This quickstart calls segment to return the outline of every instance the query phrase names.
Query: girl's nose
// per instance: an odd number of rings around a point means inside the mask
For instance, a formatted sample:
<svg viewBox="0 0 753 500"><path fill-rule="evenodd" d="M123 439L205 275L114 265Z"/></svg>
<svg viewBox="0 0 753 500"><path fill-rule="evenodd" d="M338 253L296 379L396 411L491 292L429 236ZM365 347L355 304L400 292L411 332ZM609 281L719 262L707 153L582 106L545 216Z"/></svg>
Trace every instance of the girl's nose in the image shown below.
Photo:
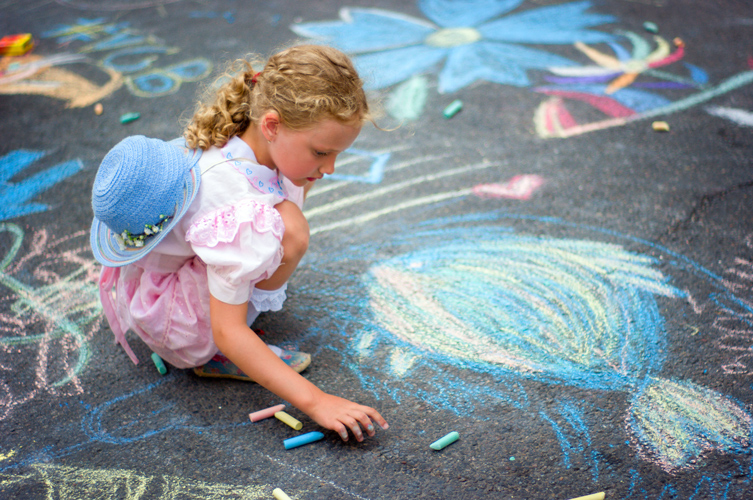
<svg viewBox="0 0 753 500"><path fill-rule="evenodd" d="M323 174L330 175L334 173L335 169L335 158L333 155L332 159L324 163L320 168L320 172Z"/></svg>

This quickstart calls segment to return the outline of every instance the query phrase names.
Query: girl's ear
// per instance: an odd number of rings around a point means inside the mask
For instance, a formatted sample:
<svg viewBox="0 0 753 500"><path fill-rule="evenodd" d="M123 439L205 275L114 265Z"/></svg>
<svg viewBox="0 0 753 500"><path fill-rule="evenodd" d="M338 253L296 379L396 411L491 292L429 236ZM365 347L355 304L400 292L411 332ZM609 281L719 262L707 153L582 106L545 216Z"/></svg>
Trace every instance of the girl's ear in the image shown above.
<svg viewBox="0 0 753 500"><path fill-rule="evenodd" d="M280 126L280 117L276 111L270 110L263 115L260 121L261 131L267 141L269 142L273 141L279 132Z"/></svg>

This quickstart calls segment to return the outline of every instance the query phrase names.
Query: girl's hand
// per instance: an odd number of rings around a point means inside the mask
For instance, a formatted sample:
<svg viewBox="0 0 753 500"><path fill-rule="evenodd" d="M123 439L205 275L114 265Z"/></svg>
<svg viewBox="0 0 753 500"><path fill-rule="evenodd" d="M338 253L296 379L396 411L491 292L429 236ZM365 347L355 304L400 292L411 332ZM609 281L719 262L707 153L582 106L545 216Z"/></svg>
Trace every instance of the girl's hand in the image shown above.
<svg viewBox="0 0 753 500"><path fill-rule="evenodd" d="M364 441L363 430L369 436L374 436L375 432L373 420L385 430L389 427L385 419L373 408L361 405L327 393L321 393L308 413L310 417L323 427L337 432L344 441L348 441L349 436L348 429L355 436L358 442Z"/></svg>

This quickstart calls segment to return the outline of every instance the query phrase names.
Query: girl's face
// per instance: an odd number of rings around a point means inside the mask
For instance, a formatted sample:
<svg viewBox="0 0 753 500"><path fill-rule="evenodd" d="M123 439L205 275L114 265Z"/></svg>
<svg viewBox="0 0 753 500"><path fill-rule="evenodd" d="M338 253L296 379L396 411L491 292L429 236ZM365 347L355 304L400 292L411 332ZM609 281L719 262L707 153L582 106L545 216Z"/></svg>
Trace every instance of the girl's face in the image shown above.
<svg viewBox="0 0 753 500"><path fill-rule="evenodd" d="M303 186L310 182L321 178L326 174L333 174L336 156L351 146L360 132L362 126L343 124L333 119L328 119L316 124L313 128L301 131L291 130L279 123L267 137L270 142L268 146L269 156L273 165L267 165L275 168L297 186Z"/></svg>

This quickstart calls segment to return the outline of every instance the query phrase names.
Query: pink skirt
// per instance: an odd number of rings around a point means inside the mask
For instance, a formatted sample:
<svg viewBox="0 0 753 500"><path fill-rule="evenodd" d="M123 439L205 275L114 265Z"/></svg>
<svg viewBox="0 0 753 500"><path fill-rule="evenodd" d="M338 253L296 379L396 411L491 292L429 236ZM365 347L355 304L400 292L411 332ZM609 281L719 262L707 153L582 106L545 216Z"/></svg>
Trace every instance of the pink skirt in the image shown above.
<svg viewBox="0 0 753 500"><path fill-rule="evenodd" d="M99 280L100 294L104 312L117 341L126 351L133 362L139 362L125 338L125 331L132 330L161 358L177 368L187 368L204 365L219 351L213 340L209 311L210 293L208 287L206 265L196 257L184 263L177 272L163 273L144 269L133 264L118 268L103 267Z"/></svg>

